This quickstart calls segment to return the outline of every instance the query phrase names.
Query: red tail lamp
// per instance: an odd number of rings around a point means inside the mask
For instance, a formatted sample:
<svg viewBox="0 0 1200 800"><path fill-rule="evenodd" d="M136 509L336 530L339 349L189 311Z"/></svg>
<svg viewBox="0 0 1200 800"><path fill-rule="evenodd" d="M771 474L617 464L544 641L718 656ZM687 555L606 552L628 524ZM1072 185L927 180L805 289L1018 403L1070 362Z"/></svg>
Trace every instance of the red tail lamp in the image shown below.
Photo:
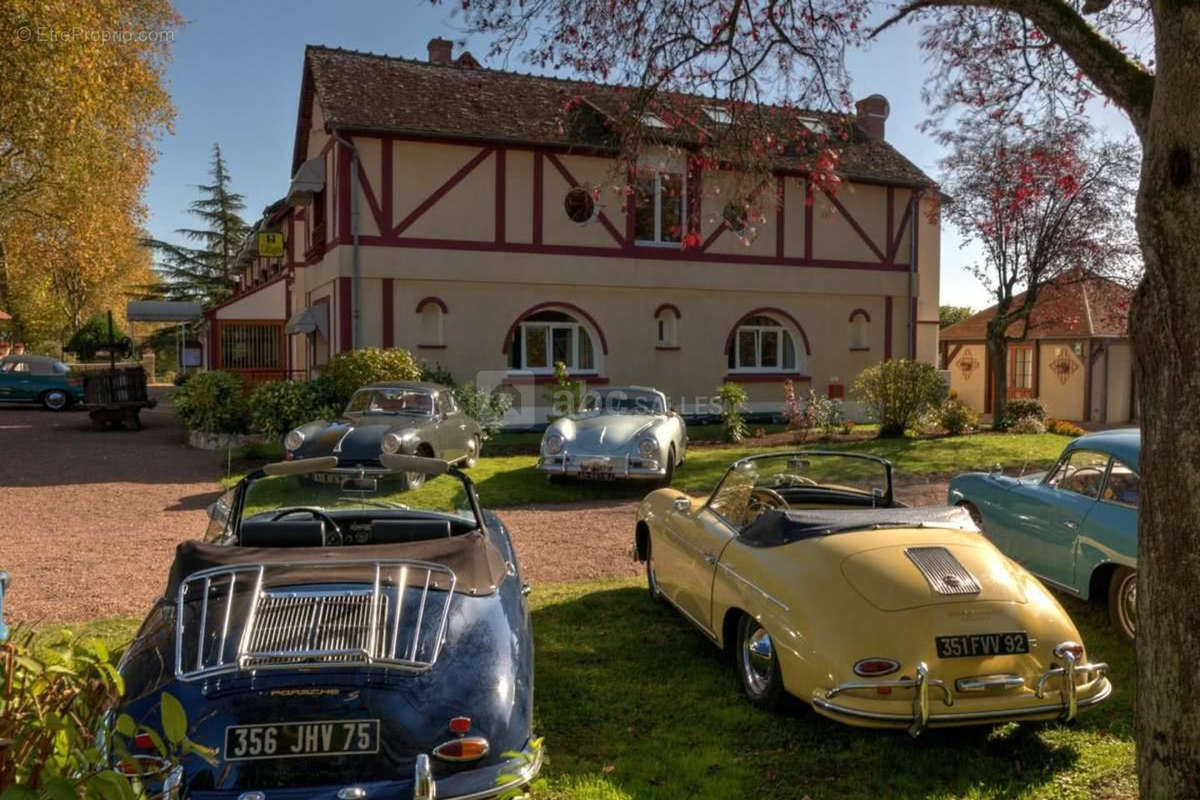
<svg viewBox="0 0 1200 800"><path fill-rule="evenodd" d="M444 761L460 762L477 760L485 756L489 750L489 743L485 738L476 736L457 738L443 743L432 750L433 756Z"/></svg>
<svg viewBox="0 0 1200 800"><path fill-rule="evenodd" d="M854 673L862 677L881 677L895 672L900 669L900 664L892 659L878 657L864 658L853 665Z"/></svg>
<svg viewBox="0 0 1200 800"><path fill-rule="evenodd" d="M450 719L449 728L451 732L458 734L464 734L470 731L471 727L471 718L464 716L459 716Z"/></svg>

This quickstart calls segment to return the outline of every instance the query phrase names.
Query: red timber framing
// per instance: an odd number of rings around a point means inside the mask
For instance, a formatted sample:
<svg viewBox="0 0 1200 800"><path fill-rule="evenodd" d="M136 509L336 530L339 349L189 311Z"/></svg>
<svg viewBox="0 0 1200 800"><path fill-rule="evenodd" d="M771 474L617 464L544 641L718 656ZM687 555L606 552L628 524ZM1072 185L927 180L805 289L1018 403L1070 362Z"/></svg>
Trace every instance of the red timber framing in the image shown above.
<svg viewBox="0 0 1200 800"><path fill-rule="evenodd" d="M678 249L639 245L633 237L633 204L626 203L624 226L601 210L596 219L614 241L612 246L546 244L544 240L543 219L546 204L544 179L547 168L557 172L572 187L581 185L560 157L571 154L611 157L610 153L583 148L478 141L464 138L425 137L346 129L338 132L346 137L379 139L382 153L377 174L369 174L359 161L359 185L367 208L375 220L379 235L359 235L360 245L411 248L642 259L668 261L771 265L905 272L910 266L897 262L901 242L918 198L914 187L875 183L887 187L887 242L877 243L837 197L822 188L831 204L869 248L874 258L862 261L815 258L813 254L815 188L802 172L781 172L776 176L775 253L765 256L708 252L711 245L730 228L723 221L698 246ZM489 158L494 157L495 189L493 235L476 239L446 239L410 236L405 233L427 212ZM476 153L400 220L396 220L392 200L394 169L393 144L398 141L422 141L476 148ZM514 150L532 153L532 242L511 242L507 235L508 208L506 186L511 164L506 155ZM337 230L329 235L330 244L350 244L350 151L331 139L325 149L333 148L337 187L334 214ZM787 177L800 179L804 184L803 256L785 256L786 232L783 191ZM902 214L896 220L895 189L914 191ZM699 205L689 202L688 217L693 228L700 223ZM688 183L694 187L701 177L689 169ZM689 191L689 199L698 200L699 192Z"/></svg>

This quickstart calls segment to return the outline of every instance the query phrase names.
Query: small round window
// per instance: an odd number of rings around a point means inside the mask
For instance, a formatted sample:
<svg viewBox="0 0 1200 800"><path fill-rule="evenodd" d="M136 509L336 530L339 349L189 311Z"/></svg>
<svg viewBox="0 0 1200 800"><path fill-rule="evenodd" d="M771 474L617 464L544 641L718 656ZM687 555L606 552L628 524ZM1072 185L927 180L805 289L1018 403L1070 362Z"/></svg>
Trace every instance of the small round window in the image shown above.
<svg viewBox="0 0 1200 800"><path fill-rule="evenodd" d="M725 205L723 213L723 220L732 232L740 234L748 227L748 210L745 203L740 201L731 201Z"/></svg>
<svg viewBox="0 0 1200 800"><path fill-rule="evenodd" d="M564 208L567 215L571 220L577 223L586 223L592 219L596 210L595 200L590 192L581 187L575 187L568 192L564 201Z"/></svg>

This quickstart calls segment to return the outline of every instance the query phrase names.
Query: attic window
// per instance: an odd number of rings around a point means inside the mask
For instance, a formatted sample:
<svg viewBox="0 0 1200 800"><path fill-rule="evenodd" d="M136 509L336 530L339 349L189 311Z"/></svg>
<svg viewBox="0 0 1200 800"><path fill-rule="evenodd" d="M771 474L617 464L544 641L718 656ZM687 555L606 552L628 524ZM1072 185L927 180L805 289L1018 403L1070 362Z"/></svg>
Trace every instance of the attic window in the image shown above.
<svg viewBox="0 0 1200 800"><path fill-rule="evenodd" d="M720 125L728 125L732 123L732 116L729 110L725 108L717 106L706 106L704 110L707 116L714 122Z"/></svg>
<svg viewBox="0 0 1200 800"><path fill-rule="evenodd" d="M799 118L800 123L812 133L826 136L830 135L830 130L827 123L816 118L806 117Z"/></svg>
<svg viewBox="0 0 1200 800"><path fill-rule="evenodd" d="M670 126L660 117L654 113L644 112L640 116L640 122L647 127L662 129L668 129Z"/></svg>

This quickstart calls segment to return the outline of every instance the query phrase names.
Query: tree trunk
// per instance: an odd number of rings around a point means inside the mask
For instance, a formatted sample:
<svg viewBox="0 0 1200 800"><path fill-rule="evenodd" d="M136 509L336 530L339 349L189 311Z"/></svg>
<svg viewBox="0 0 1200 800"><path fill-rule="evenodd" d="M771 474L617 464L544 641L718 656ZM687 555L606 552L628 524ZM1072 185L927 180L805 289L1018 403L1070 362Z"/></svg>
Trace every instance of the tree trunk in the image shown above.
<svg viewBox="0 0 1200 800"><path fill-rule="evenodd" d="M1139 527L1136 733L1141 796L1150 800L1200 798L1200 607L1195 590L1200 580L1200 174L1200 108L1195 95L1200 79L1200 5L1162 0L1154 3L1157 77L1149 120L1143 135L1143 164L1136 218L1146 269L1131 312L1136 380L1142 404L1141 497Z"/></svg>
<svg viewBox="0 0 1200 800"><path fill-rule="evenodd" d="M993 427L997 427L1002 423L1007 397L1007 339L1002 335L995 335L988 324L986 347L988 359L988 366L991 372L992 380L991 397L992 403Z"/></svg>

